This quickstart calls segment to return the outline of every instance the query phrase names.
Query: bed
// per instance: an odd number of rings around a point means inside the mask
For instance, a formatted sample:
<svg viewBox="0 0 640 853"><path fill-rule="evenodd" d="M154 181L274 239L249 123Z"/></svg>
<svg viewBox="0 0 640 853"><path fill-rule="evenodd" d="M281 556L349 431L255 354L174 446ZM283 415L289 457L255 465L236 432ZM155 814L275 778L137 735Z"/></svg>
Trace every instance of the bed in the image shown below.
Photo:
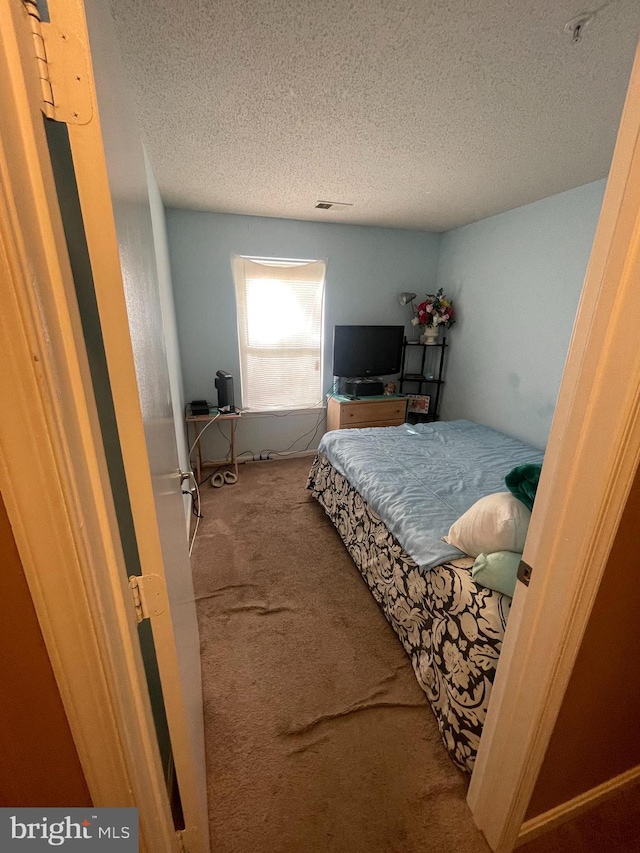
<svg viewBox="0 0 640 853"><path fill-rule="evenodd" d="M494 430L465 420L394 427L332 431L323 436L309 476L308 487L331 519L362 576L409 655L417 679L432 706L445 746L457 766L471 773L484 722L511 601L508 596L477 585L471 577L472 559L442 539L454 522L480 498L505 490L504 477L514 466L543 460L541 451Z"/></svg>

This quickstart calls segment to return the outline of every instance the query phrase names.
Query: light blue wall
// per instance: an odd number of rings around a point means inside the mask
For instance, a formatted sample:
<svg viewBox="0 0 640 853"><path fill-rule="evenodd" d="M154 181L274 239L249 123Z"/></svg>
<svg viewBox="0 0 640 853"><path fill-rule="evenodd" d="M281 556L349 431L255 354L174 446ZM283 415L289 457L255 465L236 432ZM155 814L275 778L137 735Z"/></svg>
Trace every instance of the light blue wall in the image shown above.
<svg viewBox="0 0 640 853"><path fill-rule="evenodd" d="M458 322L448 334L450 343L442 408L442 419L468 418L497 428L542 447L546 443L606 181L598 181L441 235L416 232L168 209L167 223L184 383L184 400L202 397L215 401L214 377L216 369L224 369L239 377L235 300L230 258L232 254L327 260L325 315L325 386L331 382L331 329L337 323L408 323L409 311L398 304L397 294L406 289L422 295L440 285L455 300ZM325 426L314 413L285 416L244 417L238 429L238 451L299 450L316 446ZM227 448L216 426L207 435L204 454L217 457Z"/></svg>
<svg viewBox="0 0 640 853"><path fill-rule="evenodd" d="M411 310L398 304L398 293L407 290L421 294L434 287L438 259L439 235L418 232L191 211L167 209L167 223L186 400L203 397L215 402L214 378L217 369L227 370L239 379L239 363L234 286L231 267L231 254L325 260L327 264L325 304L325 389L331 382L331 337L334 324L408 324ZM264 449L283 450L317 422L318 414L243 418L238 427L238 449L258 452ZM304 449L310 436L296 443L293 450ZM209 439L208 453L219 452ZM321 427L311 446L315 447L322 433ZM214 426L209 432L212 437L218 433Z"/></svg>
<svg viewBox="0 0 640 853"><path fill-rule="evenodd" d="M442 419L469 418L543 447L546 443L605 186L604 179L458 229L442 235L437 285L453 298L458 311L458 321L449 334L451 339L442 409Z"/></svg>

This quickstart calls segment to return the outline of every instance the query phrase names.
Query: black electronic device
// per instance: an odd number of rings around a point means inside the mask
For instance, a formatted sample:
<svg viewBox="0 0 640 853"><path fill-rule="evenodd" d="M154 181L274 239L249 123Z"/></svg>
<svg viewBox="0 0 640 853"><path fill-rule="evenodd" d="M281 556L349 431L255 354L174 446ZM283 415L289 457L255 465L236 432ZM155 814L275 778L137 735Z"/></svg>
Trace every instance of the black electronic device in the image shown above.
<svg viewBox="0 0 640 853"><path fill-rule="evenodd" d="M373 379L355 379L349 380L345 383L345 395L354 398L377 396L382 396L384 392L384 386L382 381Z"/></svg>
<svg viewBox="0 0 640 853"><path fill-rule="evenodd" d="M218 393L218 409L222 412L235 412L233 377L227 371L218 370L216 373L215 386Z"/></svg>
<svg viewBox="0 0 640 853"><path fill-rule="evenodd" d="M191 416L196 416L209 415L210 411L210 404L205 400L193 400L189 405Z"/></svg>
<svg viewBox="0 0 640 853"><path fill-rule="evenodd" d="M375 377L395 374L401 372L402 350L405 328L400 326L336 325L334 329L333 356L333 376L352 378Z"/></svg>

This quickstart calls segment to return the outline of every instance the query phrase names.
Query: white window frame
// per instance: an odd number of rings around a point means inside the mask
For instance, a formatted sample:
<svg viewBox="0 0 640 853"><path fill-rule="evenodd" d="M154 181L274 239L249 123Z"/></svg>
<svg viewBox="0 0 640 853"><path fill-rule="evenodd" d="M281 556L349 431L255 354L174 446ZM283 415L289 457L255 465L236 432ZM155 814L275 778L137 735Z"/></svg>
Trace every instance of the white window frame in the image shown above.
<svg viewBox="0 0 640 853"><path fill-rule="evenodd" d="M323 259L304 259L261 257L242 255L232 255L232 267L235 290L240 371L240 390L243 411L248 415L259 415L265 413L280 413L289 412L298 414L315 411L324 405L323 393L324 381L324 304L327 262ZM321 287L320 313L319 320L320 333L317 351L317 358L319 365L318 392L313 401L309 400L300 405L289 404L291 401L267 403L263 400L257 405L252 403L247 394L248 358L253 348L249 345L249 321L247 301L247 270L253 265L259 265L264 268L266 278L279 279L273 268L279 268L284 270L295 269L309 281L317 281ZM280 348L294 350L298 348L294 346ZM315 348L298 347L301 351ZM267 274L270 267L274 271L271 275ZM281 280L286 280L284 275Z"/></svg>

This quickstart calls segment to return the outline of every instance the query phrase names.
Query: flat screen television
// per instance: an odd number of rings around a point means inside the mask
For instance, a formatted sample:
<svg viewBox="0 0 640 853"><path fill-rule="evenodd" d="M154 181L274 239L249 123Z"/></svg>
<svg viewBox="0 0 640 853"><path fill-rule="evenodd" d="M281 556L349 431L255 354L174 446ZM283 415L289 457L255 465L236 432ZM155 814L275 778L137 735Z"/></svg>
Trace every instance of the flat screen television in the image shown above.
<svg viewBox="0 0 640 853"><path fill-rule="evenodd" d="M389 375L399 373L401 369L402 348L405 330L403 326L343 325L335 325L334 330L333 353L333 375L337 377L346 377L351 378Z"/></svg>

